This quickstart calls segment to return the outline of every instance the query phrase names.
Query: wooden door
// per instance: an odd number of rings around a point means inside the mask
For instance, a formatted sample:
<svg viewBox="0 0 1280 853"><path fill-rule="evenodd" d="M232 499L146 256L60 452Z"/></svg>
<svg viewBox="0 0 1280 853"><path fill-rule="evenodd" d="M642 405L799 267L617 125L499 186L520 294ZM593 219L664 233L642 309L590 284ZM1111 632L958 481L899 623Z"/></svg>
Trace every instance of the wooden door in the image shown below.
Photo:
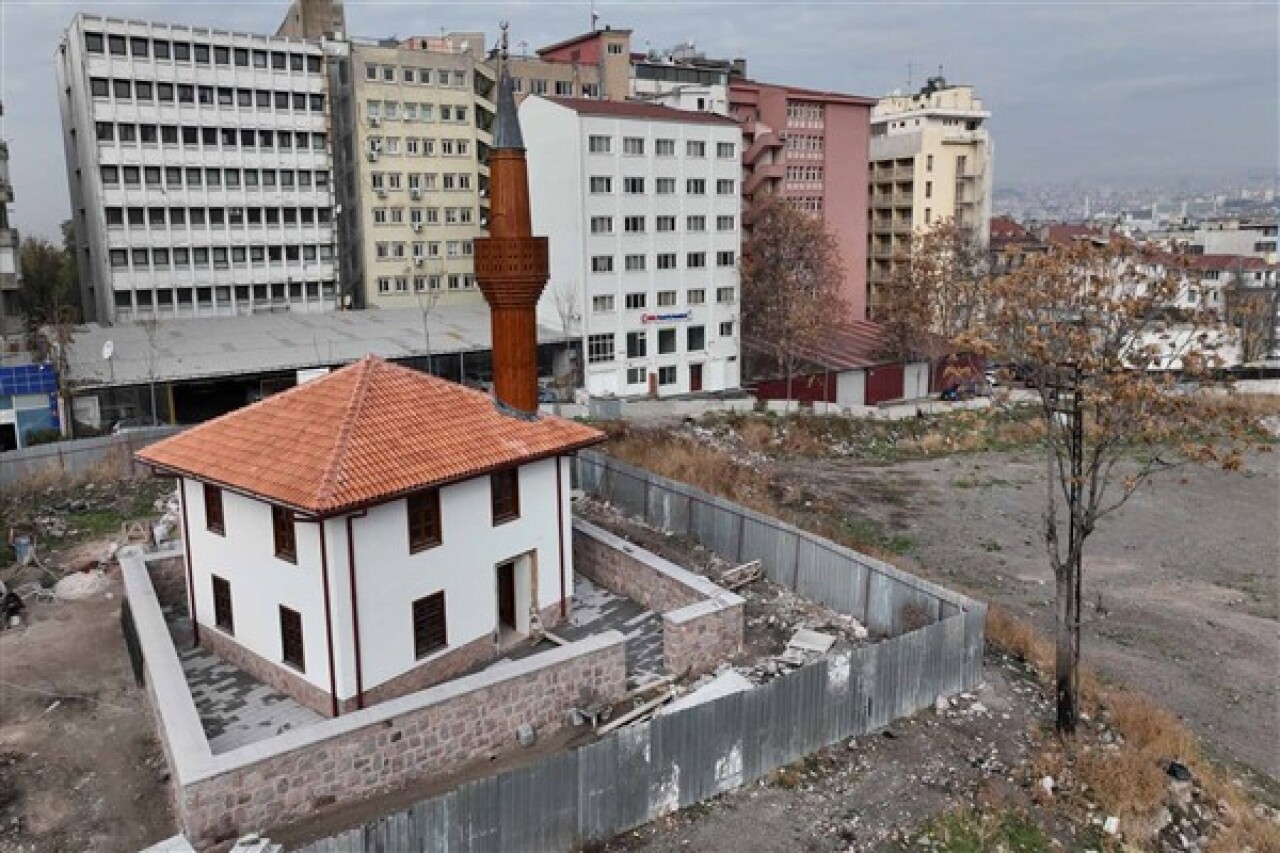
<svg viewBox="0 0 1280 853"><path fill-rule="evenodd" d="M703 385L703 365L699 363L690 365L690 392L701 392Z"/></svg>
<svg viewBox="0 0 1280 853"><path fill-rule="evenodd" d="M515 577L515 562L507 562L497 566L499 623L500 627L516 628Z"/></svg>

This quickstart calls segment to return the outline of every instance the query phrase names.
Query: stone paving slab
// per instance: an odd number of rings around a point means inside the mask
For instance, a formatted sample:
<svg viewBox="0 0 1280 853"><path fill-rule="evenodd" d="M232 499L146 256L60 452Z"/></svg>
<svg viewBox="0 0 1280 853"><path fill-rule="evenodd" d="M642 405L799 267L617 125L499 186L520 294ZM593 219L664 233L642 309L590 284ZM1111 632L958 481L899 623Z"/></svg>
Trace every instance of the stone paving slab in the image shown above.
<svg viewBox="0 0 1280 853"><path fill-rule="evenodd" d="M321 715L268 686L204 648L190 646L190 621L173 614L166 614L170 620L170 626L183 670L212 752L218 754L273 737L285 731L310 725L323 719Z"/></svg>

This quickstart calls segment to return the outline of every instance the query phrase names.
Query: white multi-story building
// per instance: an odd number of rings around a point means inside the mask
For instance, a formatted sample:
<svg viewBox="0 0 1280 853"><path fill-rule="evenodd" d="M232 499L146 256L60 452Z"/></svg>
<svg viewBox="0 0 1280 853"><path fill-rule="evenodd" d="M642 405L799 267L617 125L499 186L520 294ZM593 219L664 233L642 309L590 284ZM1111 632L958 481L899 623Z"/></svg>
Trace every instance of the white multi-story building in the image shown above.
<svg viewBox="0 0 1280 853"><path fill-rule="evenodd" d="M529 97L519 107L527 153L534 232L550 237L550 280L539 306L540 319L582 342L585 390L594 395L669 395L728 390L739 386L740 313L738 264L741 245L741 131L733 121L710 113L685 112L657 105L582 99Z"/></svg>
<svg viewBox="0 0 1280 853"><path fill-rule="evenodd" d="M108 321L146 316L214 316L265 310L319 311L335 307L337 297L325 63L322 45L307 41L78 14L64 34L57 51L56 64L83 304L87 320Z"/></svg>
<svg viewBox="0 0 1280 853"><path fill-rule="evenodd" d="M10 180L7 142L0 138L0 335L7 336L19 333L23 327L19 301L20 261L18 233L9 220L8 206L13 200L12 184ZM0 116L3 116L3 105L0 103Z"/></svg>

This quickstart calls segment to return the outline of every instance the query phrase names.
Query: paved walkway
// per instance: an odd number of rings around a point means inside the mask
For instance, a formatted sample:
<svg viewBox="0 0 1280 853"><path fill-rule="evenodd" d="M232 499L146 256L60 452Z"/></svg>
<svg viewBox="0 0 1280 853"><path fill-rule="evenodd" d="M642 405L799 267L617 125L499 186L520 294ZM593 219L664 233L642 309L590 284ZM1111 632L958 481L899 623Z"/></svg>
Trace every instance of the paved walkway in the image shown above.
<svg viewBox="0 0 1280 853"><path fill-rule="evenodd" d="M575 577L573 605L569 623L555 627L552 632L566 641L575 641L611 630L619 630L626 638L626 658L628 678L634 685L664 675L662 621L660 614L647 610L639 603L603 588L580 575ZM551 641L545 641L513 650L505 659L518 660L555 648Z"/></svg>
<svg viewBox="0 0 1280 853"><path fill-rule="evenodd" d="M212 752L219 754L275 736L287 730L306 726L322 720L322 716L228 663L206 649L190 646L190 623L183 617L171 617L170 627L186 678Z"/></svg>

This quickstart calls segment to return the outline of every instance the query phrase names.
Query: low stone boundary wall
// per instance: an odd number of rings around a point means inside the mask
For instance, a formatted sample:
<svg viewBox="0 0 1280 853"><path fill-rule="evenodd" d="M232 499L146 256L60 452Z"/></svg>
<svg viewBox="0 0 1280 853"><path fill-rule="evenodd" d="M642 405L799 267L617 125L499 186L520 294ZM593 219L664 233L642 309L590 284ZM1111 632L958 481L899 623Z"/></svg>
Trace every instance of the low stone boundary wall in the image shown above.
<svg viewBox="0 0 1280 853"><path fill-rule="evenodd" d="M137 450L180 431L179 427L155 427L114 435L63 441L8 451L0 455L0 489L20 488L25 484L41 485L48 482L80 477L95 476L107 479L139 476L149 470L132 458Z"/></svg>
<svg viewBox="0 0 1280 853"><path fill-rule="evenodd" d="M173 780L177 815L182 829L198 849L311 816L334 804L357 801L425 779L445 776L492 754L515 748L515 730L526 722L545 735L565 726L570 708L618 701L626 692L624 637L612 631L520 661L496 665L489 670L218 755L212 755L145 564L175 556L172 551L150 555L137 548L126 548L118 555L143 656L148 690Z"/></svg>
<svg viewBox="0 0 1280 853"><path fill-rule="evenodd" d="M634 600L663 616L664 664L669 672L678 674L710 671L741 651L744 631L744 599L701 576L680 567L593 524L577 518L573 521L574 570L610 590Z"/></svg>

